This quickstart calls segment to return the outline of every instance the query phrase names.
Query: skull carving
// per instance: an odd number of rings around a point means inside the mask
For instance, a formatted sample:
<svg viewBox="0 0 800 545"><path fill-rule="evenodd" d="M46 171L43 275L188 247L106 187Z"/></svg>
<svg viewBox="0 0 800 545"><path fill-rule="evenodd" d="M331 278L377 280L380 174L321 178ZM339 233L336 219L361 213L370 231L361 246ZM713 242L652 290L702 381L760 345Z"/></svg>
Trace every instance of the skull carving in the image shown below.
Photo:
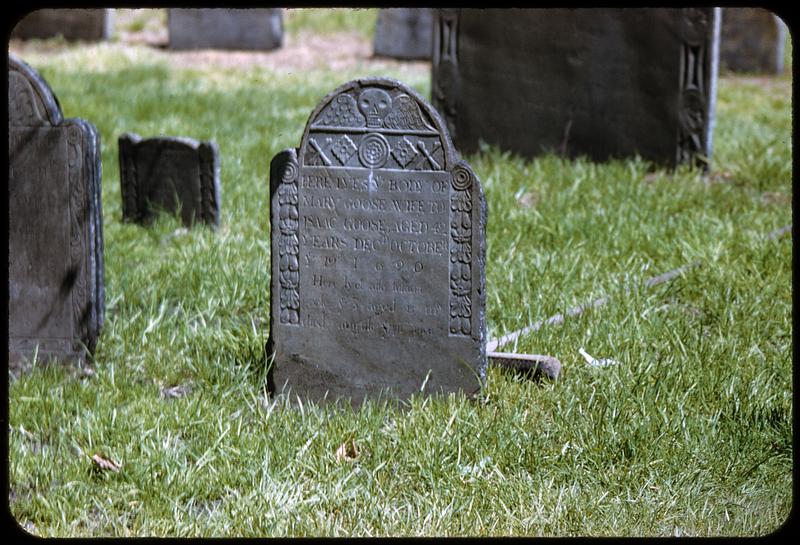
<svg viewBox="0 0 800 545"><path fill-rule="evenodd" d="M367 127L376 128L380 128L383 124L383 120L389 112L391 101L390 95L385 91L381 89L372 88L364 90L359 96L358 101L358 107L361 112L367 119Z"/></svg>

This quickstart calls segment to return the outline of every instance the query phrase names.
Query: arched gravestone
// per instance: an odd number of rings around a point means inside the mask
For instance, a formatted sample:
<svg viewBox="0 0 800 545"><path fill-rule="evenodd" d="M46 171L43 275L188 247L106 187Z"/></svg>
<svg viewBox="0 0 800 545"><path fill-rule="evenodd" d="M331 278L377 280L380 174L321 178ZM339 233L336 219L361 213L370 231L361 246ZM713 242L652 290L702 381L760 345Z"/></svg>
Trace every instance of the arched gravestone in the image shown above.
<svg viewBox="0 0 800 545"><path fill-rule="evenodd" d="M179 213L183 224L188 227L198 223L203 223L213 228L218 228L220 213L220 171L218 147L214 141L203 142L183 137L160 137L143 139L135 133L124 133L118 139L121 191L123 202L123 220L135 222L146 225L153 221L160 210L175 214Z"/></svg>
<svg viewBox="0 0 800 545"><path fill-rule="evenodd" d="M64 119L58 101L44 80L29 66L10 53L9 58L9 293L9 357L12 367L38 350L39 359L75 360L84 358L87 351L93 353L104 318L104 283L101 190L101 161L99 135L91 123L81 119Z"/></svg>
<svg viewBox="0 0 800 545"><path fill-rule="evenodd" d="M397 81L380 77L349 82L326 96L311 114L298 149L285 150L273 158L270 170L271 272L271 328L267 351L273 359L270 373L273 392L289 392L304 399L347 398L355 404L368 397L406 398L417 392L474 392L483 382L486 367L485 284L485 237L486 205L478 178L455 151L440 116L415 91Z"/></svg>
<svg viewBox="0 0 800 545"><path fill-rule="evenodd" d="M707 165L711 153L719 39L719 8L603 8L549 9L439 9L434 27L432 103L443 114L456 146L461 152L477 151L480 140L529 157L552 152L570 157L585 156L598 161L637 155L666 167L686 162Z"/></svg>

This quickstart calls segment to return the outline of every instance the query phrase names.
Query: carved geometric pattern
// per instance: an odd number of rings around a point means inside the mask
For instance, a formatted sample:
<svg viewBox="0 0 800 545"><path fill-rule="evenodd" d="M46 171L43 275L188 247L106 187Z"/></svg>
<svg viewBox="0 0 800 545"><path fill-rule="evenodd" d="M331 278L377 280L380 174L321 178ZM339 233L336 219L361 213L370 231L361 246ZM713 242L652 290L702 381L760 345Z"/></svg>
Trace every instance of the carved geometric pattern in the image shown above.
<svg viewBox="0 0 800 545"><path fill-rule="evenodd" d="M362 164L368 168L381 168L386 162L388 158L390 150L389 144L386 138L382 135L378 133L370 133L363 138L358 149L359 158Z"/></svg>
<svg viewBox="0 0 800 545"><path fill-rule="evenodd" d="M299 287L298 190L297 180L299 171L296 162L290 161L285 165L278 191L279 213L279 243L280 261L279 265L280 307L280 323L298 325L300 308Z"/></svg>
<svg viewBox="0 0 800 545"><path fill-rule="evenodd" d="M346 164L357 150L356 146L353 142L347 135L343 135L336 140L330 149L333 154L339 161L342 165Z"/></svg>
<svg viewBox="0 0 800 545"><path fill-rule="evenodd" d="M468 170L459 164L454 168L453 173L450 209L450 333L454 335L470 336L471 332L472 308L471 294L472 288L472 217L471 176Z"/></svg>
<svg viewBox="0 0 800 545"><path fill-rule="evenodd" d="M406 137L405 137L396 144L392 152L393 156L399 165L405 168L417 156L418 152L412 142Z"/></svg>

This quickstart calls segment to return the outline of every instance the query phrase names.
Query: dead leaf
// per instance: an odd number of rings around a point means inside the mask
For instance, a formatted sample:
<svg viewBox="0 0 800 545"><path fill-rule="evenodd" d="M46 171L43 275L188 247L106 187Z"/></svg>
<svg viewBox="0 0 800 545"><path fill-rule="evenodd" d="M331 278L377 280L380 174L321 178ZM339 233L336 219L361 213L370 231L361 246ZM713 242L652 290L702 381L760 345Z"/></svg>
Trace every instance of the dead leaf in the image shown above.
<svg viewBox="0 0 800 545"><path fill-rule="evenodd" d="M521 207L526 208L535 208L539 201L539 195L535 192L525 192L518 200Z"/></svg>
<svg viewBox="0 0 800 545"><path fill-rule="evenodd" d="M351 461L356 459L360 455L357 449L354 441L351 439L344 442L336 451L335 456L337 462L346 461Z"/></svg>
<svg viewBox="0 0 800 545"><path fill-rule="evenodd" d="M94 454L91 458L94 463L95 463L95 467L101 470L108 470L116 472L120 471L121 465L114 461L106 458L98 454Z"/></svg>
<svg viewBox="0 0 800 545"><path fill-rule="evenodd" d="M191 392L191 386L188 384L184 385L177 385L167 388L161 388L161 396L168 399L173 398L179 398L184 396Z"/></svg>

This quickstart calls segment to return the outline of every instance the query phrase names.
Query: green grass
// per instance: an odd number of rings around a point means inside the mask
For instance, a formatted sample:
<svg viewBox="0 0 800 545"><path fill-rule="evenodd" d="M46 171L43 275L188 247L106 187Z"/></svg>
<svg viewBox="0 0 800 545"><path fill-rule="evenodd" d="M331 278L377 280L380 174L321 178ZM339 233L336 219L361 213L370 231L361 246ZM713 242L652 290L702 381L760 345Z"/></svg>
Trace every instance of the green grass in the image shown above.
<svg viewBox="0 0 800 545"><path fill-rule="evenodd" d="M28 530L43 536L592 535L764 535L783 524L792 506L792 242L763 240L765 234L792 221L791 72L768 83L730 77L720 80L712 177L683 168L671 173L636 160L597 164L548 156L527 161L491 148L467 158L483 184L488 202L487 313L491 336L507 333L608 291L610 304L519 339L516 350L558 356L564 368L557 383L532 384L490 368L483 403L463 397L414 398L403 408L368 403L363 409L290 405L266 398L262 363L269 319L268 164L275 152L297 145L307 116L320 98L347 79L373 73L369 67L291 75L262 69L169 69L164 52L66 44L63 49L26 56L54 88L67 116L82 116L97 125L102 138L106 321L90 377L68 367L37 365L29 374L9 379L9 498L11 513ZM116 139L125 131L216 139L221 152L222 218L220 230L181 230L178 220L165 216L149 229L122 223ZM683 277L648 291L636 282L696 259L704 264ZM429 74L398 69L383 74L400 77L427 96ZM89 456L98 453L123 465L119 473L94 472ZM361 454L353 461L337 462L334 451L351 438ZM602 370L587 366L577 350L620 362ZM188 395L169 400L160 391L176 385L188 387ZM301 16L325 26L331 21L308 10ZM526 193L536 200L533 208L518 204Z"/></svg>

